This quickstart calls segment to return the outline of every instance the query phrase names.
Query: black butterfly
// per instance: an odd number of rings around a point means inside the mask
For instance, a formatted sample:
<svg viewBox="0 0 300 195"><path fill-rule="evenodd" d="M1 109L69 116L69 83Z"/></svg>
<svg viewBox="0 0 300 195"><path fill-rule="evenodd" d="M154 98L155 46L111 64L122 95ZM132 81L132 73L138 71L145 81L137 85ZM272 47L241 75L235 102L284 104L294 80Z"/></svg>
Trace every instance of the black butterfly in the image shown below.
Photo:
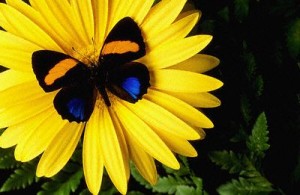
<svg viewBox="0 0 300 195"><path fill-rule="evenodd" d="M111 105L106 89L115 95L122 99L132 103L138 102L147 91L150 79L149 72L146 66L140 63L133 61L145 55L145 45L140 28L130 17L125 17L117 23L108 35L104 43L97 63L88 66L77 60L65 54L59 52L47 50L41 50L37 51L32 54L32 62L33 70L40 85L45 92L49 92L60 89L54 99L54 106L57 111L63 118L70 121L83 122L88 120L93 111L96 99L97 89L103 98L106 105L109 106Z"/></svg>

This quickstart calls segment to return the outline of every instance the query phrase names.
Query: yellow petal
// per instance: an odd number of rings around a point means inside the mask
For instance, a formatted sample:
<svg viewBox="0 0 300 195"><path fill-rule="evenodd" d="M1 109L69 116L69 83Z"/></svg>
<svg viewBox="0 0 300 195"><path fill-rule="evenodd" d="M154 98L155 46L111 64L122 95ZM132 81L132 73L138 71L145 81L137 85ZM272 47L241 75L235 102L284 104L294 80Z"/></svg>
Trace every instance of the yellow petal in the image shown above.
<svg viewBox="0 0 300 195"><path fill-rule="evenodd" d="M125 170L127 181L129 180L130 174L129 159L129 155L128 148L125 136L123 130L122 126L115 113L111 107L109 107L109 112L113 122L116 133L118 137L118 142L119 140L120 147L122 151Z"/></svg>
<svg viewBox="0 0 300 195"><path fill-rule="evenodd" d="M194 131L194 129L168 111L161 107L145 99L144 99L134 104L124 102L124 104L127 107L138 116L151 127L156 130L156 134L160 131L166 132L171 135L177 136L183 139L191 140L195 140L200 138L198 133Z"/></svg>
<svg viewBox="0 0 300 195"><path fill-rule="evenodd" d="M31 60L32 52L40 49L42 48L32 43L14 35L10 33L6 32L0 30L0 64L8 68L21 71L32 72Z"/></svg>
<svg viewBox="0 0 300 195"><path fill-rule="evenodd" d="M170 68L174 69L191 71L193 72L202 73L206 72L216 67L220 62L218 58L208 55L202 54L198 54L194 56L171 67Z"/></svg>
<svg viewBox="0 0 300 195"><path fill-rule="evenodd" d="M93 12L92 1L72 0L70 2L70 4L74 14L74 19L76 19L78 21L73 23L78 25L78 27L77 29L82 31L82 33L81 35L84 39L86 43L92 43L92 40L94 36L94 19Z"/></svg>
<svg viewBox="0 0 300 195"><path fill-rule="evenodd" d="M150 36L157 33L162 30L168 27L176 18L179 14L183 8L186 2L186 0L175 0L177 1L171 0L162 0L153 7L151 9L143 22L141 26L143 31L148 33L145 34L146 38L146 40L148 35Z"/></svg>
<svg viewBox="0 0 300 195"><path fill-rule="evenodd" d="M221 101L216 97L213 95L209 93L204 92L202 93L183 93L171 92L167 92L167 93L180 99L193 106L194 107L206 108L210 108L217 107L221 105Z"/></svg>
<svg viewBox="0 0 300 195"><path fill-rule="evenodd" d="M76 32L72 31L73 27L71 27L73 24L66 23L67 18L63 18L62 14L64 13L57 13L64 11L68 14L66 9L60 10L57 8L50 9L49 4L52 8L54 6L50 3L52 2L47 2L44 0L30 0L30 3L33 8L38 11L41 16L43 20L47 21L49 27L53 29L57 32L59 33L56 35L63 39L63 46L62 46L65 52L73 52L72 47L77 48L78 48L82 47L82 43ZM70 27L71 28L65 28L67 27L65 26ZM48 49L50 48L46 47L44 47ZM62 18L58 18L58 17L62 17Z"/></svg>
<svg viewBox="0 0 300 195"><path fill-rule="evenodd" d="M94 39L96 44L102 45L106 36L106 32L108 16L108 0L92 0L93 9L94 17L94 32L95 30Z"/></svg>
<svg viewBox="0 0 300 195"><path fill-rule="evenodd" d="M162 163L174 169L179 169L179 164L177 160L173 154L161 139L155 134L151 128L147 125L138 117L129 110L119 102L115 101L114 108L128 135L138 143L138 147L142 147L143 150Z"/></svg>
<svg viewBox="0 0 300 195"><path fill-rule="evenodd" d="M174 40L178 40L184 38L194 27L198 20L200 16L199 12L195 12L177 21L172 24L167 28L157 34L152 35L148 36L146 42L148 47L152 49L157 46L161 44L165 44L169 42Z"/></svg>
<svg viewBox="0 0 300 195"><path fill-rule="evenodd" d="M165 131L156 131L157 133L163 140L172 151L181 155L189 157L195 157L197 156L197 152L190 143L186 140L176 136L168 133Z"/></svg>
<svg viewBox="0 0 300 195"><path fill-rule="evenodd" d="M65 48L65 39L60 36L59 33L60 33L57 28L51 28L48 24L46 20L41 16L41 14L34 9L28 4L21 0L6 0L7 4L11 6L17 10L22 14L25 16L38 26L55 41L58 46L56 46L52 48L46 48L48 49L62 52ZM3 25L10 28L6 30L9 32L12 32L17 35L18 35L18 31L16 31L12 29L13 27L8 27L11 26L9 25Z"/></svg>
<svg viewBox="0 0 300 195"><path fill-rule="evenodd" d="M101 149L104 160L104 164L108 174L116 187L123 195L127 192L127 179L125 171L124 162L124 161L117 134L116 133L111 117L107 109L107 107L103 107L100 111L100 115L98 120L100 132L99 134L100 142Z"/></svg>
<svg viewBox="0 0 300 195"><path fill-rule="evenodd" d="M129 9L130 8L133 1L134 0L126 0L128 1L120 0L113 0L115 1L110 1L109 6L110 14L109 12L108 18L109 16L108 31L110 31L113 27L118 21L126 16Z"/></svg>
<svg viewBox="0 0 300 195"><path fill-rule="evenodd" d="M39 98L32 100L31 101L11 106L8 107L1 110L0 111L0 128L2 128L14 125L32 117L43 112L48 109L48 108L53 107L53 96L51 95L46 95L45 93L45 95Z"/></svg>
<svg viewBox="0 0 300 195"><path fill-rule="evenodd" d="M207 46L212 39L213 38L209 35L195 35L197 36L193 36L186 38L178 40L178 39L171 41L168 42L157 47L151 51L145 56L139 60L141 63L146 64L149 69L159 69L166 68L170 66L174 65L190 58L195 55L200 51Z"/></svg>
<svg viewBox="0 0 300 195"><path fill-rule="evenodd" d="M49 117L49 111L54 108L49 108L49 109L42 113L28 119L22 122L8 127L3 133L0 137L0 147L5 148L7 148L15 145L27 137L32 133L30 132L34 132L35 130L42 121Z"/></svg>
<svg viewBox="0 0 300 195"><path fill-rule="evenodd" d="M157 181L157 172L155 163L153 158L143 150L139 147L135 147L138 145L134 140L135 139L131 139L130 136L126 136L128 137L129 147L131 158L137 169L142 176L152 185L154 185Z"/></svg>
<svg viewBox="0 0 300 195"><path fill-rule="evenodd" d="M222 82L212 77L187 71L168 69L164 69L162 70L156 70L152 72L151 85L153 88L174 92L195 93L212 91L217 89L221 87L223 84Z"/></svg>
<svg viewBox="0 0 300 195"><path fill-rule="evenodd" d="M129 16L135 20L138 24L141 24L144 19L152 6L155 0L142 0L136 1L137 0L133 1L129 10L128 11L128 16Z"/></svg>
<svg viewBox="0 0 300 195"><path fill-rule="evenodd" d="M40 97L45 96L45 93L40 86L38 86L37 82L36 82L28 81L30 82L25 82L14 86L0 92L0 108L2 108L11 106L22 103L31 101Z"/></svg>
<svg viewBox="0 0 300 195"><path fill-rule="evenodd" d="M35 81L36 79L36 77L30 72L23 72L12 70L11 69L0 73L0 81L1 85L0 86L0 92L14 86L18 85L22 83L25 83L29 81Z"/></svg>
<svg viewBox="0 0 300 195"><path fill-rule="evenodd" d="M59 49L58 45L54 42L52 38L41 28L37 25L31 20L21 13L14 8L6 4L1 3L0 6L0 10L10 26L8 29L13 28L14 32L20 37L25 39L41 47L41 48L54 49L56 50Z"/></svg>
<svg viewBox="0 0 300 195"><path fill-rule="evenodd" d="M208 128L212 128L213 127L213 123L202 113L198 110L184 102L180 100L165 93L160 92L153 90L148 90L148 94L144 97L159 105L170 111L170 112L174 114L178 117L192 125L198 127Z"/></svg>
<svg viewBox="0 0 300 195"><path fill-rule="evenodd" d="M53 139L45 151L40 160L38 164L36 175L39 177L44 176L48 177L52 177L54 175L63 168L68 161L72 155L77 145L83 130L84 126L83 124L79 124L75 122L71 122L73 123L67 123L58 133Z"/></svg>
<svg viewBox="0 0 300 195"><path fill-rule="evenodd" d="M38 126L34 129L30 133L27 137L21 140L18 144L15 150L15 156L16 160L24 162L29 161L41 154L43 152L53 139L54 137L62 128L67 122L62 120L60 116L54 108L52 108L49 112L51 115L46 118L47 119L42 120Z"/></svg>
<svg viewBox="0 0 300 195"><path fill-rule="evenodd" d="M94 110L86 126L85 131L83 145L83 169L85 177L85 180L90 192L93 194L98 194L100 189L102 180L104 163L101 149L100 144L99 122L100 118L99 109L94 109Z"/></svg>

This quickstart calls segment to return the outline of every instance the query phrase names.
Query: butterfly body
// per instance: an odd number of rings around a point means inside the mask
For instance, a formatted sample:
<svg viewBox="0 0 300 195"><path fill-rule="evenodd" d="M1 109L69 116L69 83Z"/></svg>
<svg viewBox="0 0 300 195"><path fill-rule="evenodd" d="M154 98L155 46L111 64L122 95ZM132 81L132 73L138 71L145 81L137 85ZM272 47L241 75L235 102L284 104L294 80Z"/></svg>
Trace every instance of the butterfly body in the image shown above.
<svg viewBox="0 0 300 195"><path fill-rule="evenodd" d="M133 103L137 102L146 93L149 86L150 75L146 65L133 61L145 55L145 46L141 32L137 24L131 18L127 17L118 22L108 35L101 50L97 63L87 65L65 54L59 52L47 50L42 50L34 52L32 56L32 62L33 70L40 85L45 92L49 92L60 89L54 99L54 107L61 116L69 121L84 122L88 120L93 111L98 92L102 97L106 106L111 106L108 91L123 100Z"/></svg>

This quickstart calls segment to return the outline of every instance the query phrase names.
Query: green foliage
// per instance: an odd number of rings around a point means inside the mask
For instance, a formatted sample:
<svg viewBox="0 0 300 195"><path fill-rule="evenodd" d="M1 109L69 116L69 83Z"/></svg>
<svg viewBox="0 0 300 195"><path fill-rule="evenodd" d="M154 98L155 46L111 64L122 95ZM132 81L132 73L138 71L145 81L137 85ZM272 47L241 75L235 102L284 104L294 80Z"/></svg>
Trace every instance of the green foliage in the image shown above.
<svg viewBox="0 0 300 195"><path fill-rule="evenodd" d="M287 45L289 50L291 54L294 58L300 57L300 18L298 17L290 23L287 33Z"/></svg>
<svg viewBox="0 0 300 195"><path fill-rule="evenodd" d="M267 120L265 114L266 113L261 113L257 119L255 124L252 130L252 134L249 136L249 140L247 142L247 146L249 150L251 153L251 157L255 157L262 158L264 157L265 153L269 148L270 146L268 143L269 138L268 137L268 133Z"/></svg>
<svg viewBox="0 0 300 195"><path fill-rule="evenodd" d="M242 177L237 178L239 179L233 179L229 182L225 184L220 186L217 190L217 192L221 195L233 195L231 194L239 195L243 195L245 194L250 195L269 194L273 189L265 183L260 183L260 181L258 178L257 180L253 179L246 179Z"/></svg>
<svg viewBox="0 0 300 195"><path fill-rule="evenodd" d="M238 154L232 151L216 151L211 153L210 157L212 162L221 167L221 169L226 170L231 174L239 175L238 179L233 179L229 182L220 186L217 190L219 194L223 195L232 194L262 194L267 193L273 191L272 185L266 178L262 176L256 164L264 157L265 153L269 147L268 140L268 136L267 121L264 111L258 117L253 127L251 135L249 135L247 143L247 147L248 151L242 154Z"/></svg>
<svg viewBox="0 0 300 195"><path fill-rule="evenodd" d="M54 194L61 195L70 194L71 192L75 192L78 187L83 176L83 173L81 169L74 173L70 175L70 174L59 173L59 175L51 178L51 181L47 182L42 185L42 191L38 192L38 195L47 195Z"/></svg>
<svg viewBox="0 0 300 195"><path fill-rule="evenodd" d="M15 168L21 164L19 163L15 160L13 153L13 150L11 149L4 149L0 148L0 169L11 169Z"/></svg>
<svg viewBox="0 0 300 195"><path fill-rule="evenodd" d="M249 0L234 0L234 4L235 8L234 12L238 20L241 22L248 16L249 12Z"/></svg>
<svg viewBox="0 0 300 195"><path fill-rule="evenodd" d="M131 168L131 173L135 180L142 185L147 189L151 190L153 192L161 194L173 194L178 195L193 194L197 195L206 194L206 193L203 188L203 186L202 179L193 175L195 174L190 170L188 162L186 158L184 157L179 157L181 160L181 168L178 170L174 170L167 167L164 167L165 173L167 173L167 176L159 176L158 180L156 184L152 186L140 175L136 168L132 165ZM134 191L135 194L138 191Z"/></svg>
<svg viewBox="0 0 300 195"><path fill-rule="evenodd" d="M35 175L35 172L36 164L33 160L32 162L22 164L19 168L15 169L14 171L6 181L5 181L0 190L0 192L6 192L23 188L23 189L31 185L33 182L38 180Z"/></svg>

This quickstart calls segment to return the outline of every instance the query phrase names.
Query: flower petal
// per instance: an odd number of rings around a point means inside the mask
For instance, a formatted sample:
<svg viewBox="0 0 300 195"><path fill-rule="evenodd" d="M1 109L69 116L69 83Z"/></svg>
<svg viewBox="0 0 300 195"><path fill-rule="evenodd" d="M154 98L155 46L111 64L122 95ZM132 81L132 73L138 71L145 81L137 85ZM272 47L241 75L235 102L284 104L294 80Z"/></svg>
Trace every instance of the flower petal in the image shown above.
<svg viewBox="0 0 300 195"><path fill-rule="evenodd" d="M86 183L89 189L92 194L98 194L99 192L102 180L103 172L104 162L100 145L100 135L99 131L100 131L99 127L100 113L99 115L100 110L98 109L94 109L94 111L91 116L86 126L85 131L83 143L83 169Z"/></svg>
<svg viewBox="0 0 300 195"><path fill-rule="evenodd" d="M220 62L218 58L208 55L202 54L198 54L194 56L171 67L170 68L174 69L191 71L193 72L202 73L206 72L216 67Z"/></svg>
<svg viewBox="0 0 300 195"><path fill-rule="evenodd" d="M139 101L133 105L129 103L125 102L124 103L130 110L138 116L151 127L156 130L156 134L160 131L166 132L171 135L177 136L183 139L191 140L195 140L200 138L198 133L192 128L184 122L178 118L168 111L154 103L151 102L145 99Z"/></svg>
<svg viewBox="0 0 300 195"><path fill-rule="evenodd" d="M16 85L0 92L0 108L2 108L7 107L26 102L36 99L40 97L45 96L45 92L43 91L41 87L38 86L37 82L33 81L28 81L30 82L25 82L18 85Z"/></svg>
<svg viewBox="0 0 300 195"><path fill-rule="evenodd" d="M196 35L198 36L193 36L189 37L179 40L178 39L168 42L157 47L151 51L149 53L139 60L141 63L146 64L149 69L159 69L166 68L170 66L174 65L190 58L206 47L212 39L213 38L209 35Z"/></svg>
<svg viewBox="0 0 300 195"><path fill-rule="evenodd" d="M47 111L52 109L53 108L49 108L49 109L42 113L32 117L22 122L8 127L3 133L0 137L0 147L4 148L8 148L17 144L24 139L33 132L34 132L38 125L43 121L49 117L49 112Z"/></svg>
<svg viewBox="0 0 300 195"><path fill-rule="evenodd" d="M110 177L112 181L120 193L125 194L127 190L127 179L125 171L124 162L124 160L117 135L110 115L107 109L108 108L104 106L100 111L100 115L99 118L102 121L98 121L99 125L100 133L99 131L100 144L102 153L104 160L104 164L108 174Z"/></svg>
<svg viewBox="0 0 300 195"><path fill-rule="evenodd" d="M130 136L127 136L127 141L128 139L129 145L130 155L132 160L140 174L152 185L154 185L157 181L158 175L157 177L157 172L154 159L152 157L139 147L135 147L138 145Z"/></svg>
<svg viewBox="0 0 300 195"><path fill-rule="evenodd" d="M162 0L153 7L151 9L142 24L141 27L144 32L148 32L145 35L147 40L147 35L151 36L152 34L156 34L160 31L168 27L176 18L179 14L183 8L186 2L186 0L176 0L178 1L170 0Z"/></svg>
<svg viewBox="0 0 300 195"><path fill-rule="evenodd" d="M0 87L0 91L2 91L14 86L30 81L35 81L36 79L36 78L32 73L28 72L22 72L9 69L5 71L0 73L0 83L1 83ZM1 98L0 101L2 100ZM8 81L10 82L7 82Z"/></svg>
<svg viewBox="0 0 300 195"><path fill-rule="evenodd" d="M57 28L51 28L48 24L47 22L38 11L34 9L28 4L21 0L6 0L7 4L11 6L17 10L22 14L25 16L38 26L55 41L58 46L54 48L46 48L57 51L61 51L65 50L65 39L61 37L58 33L59 32ZM13 32L14 32L14 34L18 35L18 33L10 27L11 28L6 31ZM9 25L5 25L6 29Z"/></svg>
<svg viewBox="0 0 300 195"><path fill-rule="evenodd" d="M94 32L95 30L94 39L96 44L102 45L106 36L106 32L108 20L108 0L92 0L93 9L94 17Z"/></svg>
<svg viewBox="0 0 300 195"><path fill-rule="evenodd" d="M49 27L55 29L58 34L59 37L63 38L63 43L62 47L66 53L71 53L73 52L72 47L75 48L82 48L82 41L78 35L78 33L72 31L74 25L72 21L72 23L67 23L67 18L58 18L58 16L61 17L63 13L57 13L67 9L61 8L59 8L64 10L60 10L57 8L53 8L53 6L51 1L46 2L46 0L30 0L30 3L33 8L38 11L41 16L45 22L46 20ZM66 28L66 26L70 27L71 28ZM49 5L50 7L51 5L52 9L50 9ZM48 49L50 48L46 47L44 47Z"/></svg>
<svg viewBox="0 0 300 195"><path fill-rule="evenodd" d="M147 99L163 107L168 110L174 114L178 117L192 125L198 127L208 128L212 128L213 127L213 123L201 112L193 107L182 101L176 98L165 93L153 90L148 90L148 92L145 97Z"/></svg>
<svg viewBox="0 0 300 195"><path fill-rule="evenodd" d="M9 25L7 28L4 25L3 28L9 30L9 29L13 29L14 33L20 37L25 39L43 48L51 49L54 50L58 50L59 48L58 46L48 34L31 20L14 8L6 4L1 3L0 6L0 11L6 19Z"/></svg>
<svg viewBox="0 0 300 195"><path fill-rule="evenodd" d="M0 124L0 128L8 127L14 125L32 117L43 112L48 109L48 108L53 107L53 96L51 95L45 94L44 96L30 101L25 101L27 102L19 104L11 106L10 106L1 110L0 111L0 119L1 117Z"/></svg>
<svg viewBox="0 0 300 195"><path fill-rule="evenodd" d="M53 108L47 113L50 113L50 116L43 120L40 123L36 128L31 130L31 131L26 138L22 139L18 144L15 150L15 156L16 160L23 162L26 162L31 160L39 155L43 152L53 139L54 137L62 128L67 122L62 120L60 116L59 116L54 108Z"/></svg>
<svg viewBox="0 0 300 195"><path fill-rule="evenodd" d="M32 52L41 49L40 47L10 33L6 32L0 30L0 63L1 65L11 69L22 71L31 72L32 70L31 64L31 60Z"/></svg>
<svg viewBox="0 0 300 195"><path fill-rule="evenodd" d="M127 144L125 136L123 130L122 126L115 113L111 108L109 108L109 112L114 125L115 130L118 137L119 142L122 152L124 160L124 164L127 181L129 180L130 174L130 170L129 163L128 163L130 159L129 158L129 153Z"/></svg>
<svg viewBox="0 0 300 195"><path fill-rule="evenodd" d="M177 160L173 154L161 139L155 134L151 128L147 125L138 117L129 110L123 105L115 100L114 108L116 112L118 117L122 123L128 135L132 137L138 144L141 147L149 154L159 161L166 165L166 166L170 167L174 169L178 169L180 165Z"/></svg>
<svg viewBox="0 0 300 195"><path fill-rule="evenodd" d="M204 92L202 93L184 93L170 92L166 92L169 94L180 99L193 106L194 107L206 108L210 108L217 107L221 105L221 102L218 98L213 95L209 93Z"/></svg>
<svg viewBox="0 0 300 195"><path fill-rule="evenodd" d="M36 175L39 177L43 176L50 177L54 175L63 168L68 161L72 155L76 147L81 136L82 132L84 128L84 124L79 124L75 122L67 123L58 133L53 139L45 151L40 160L38 164Z"/></svg>
<svg viewBox="0 0 300 195"><path fill-rule="evenodd" d="M172 151L181 155L189 157L195 157L197 156L197 152L190 143L186 140L171 134L165 131L156 131L157 133L160 137L167 145Z"/></svg>
<svg viewBox="0 0 300 195"><path fill-rule="evenodd" d="M174 92L195 93L212 91L217 89L221 87L223 84L222 82L212 77L187 71L167 69L162 69L164 70L156 70L152 72L151 85L153 87L157 89Z"/></svg>
<svg viewBox="0 0 300 195"><path fill-rule="evenodd" d="M170 27L165 29L162 31L158 32L158 34L150 35L147 36L147 40L145 41L147 44L148 48L152 49L159 45L168 43L168 42L184 38L194 27L198 20L200 16L199 12L194 12L186 16L170 25Z"/></svg>
<svg viewBox="0 0 300 195"><path fill-rule="evenodd" d="M141 24L144 19L151 8L155 0L142 0L136 1L137 0L133 1L129 10L128 11L128 16L132 17L138 24Z"/></svg>
<svg viewBox="0 0 300 195"><path fill-rule="evenodd" d="M92 1L72 0L70 2L70 4L74 14L74 19L76 18L77 20L76 25L77 23L79 28L82 32L82 35L80 35L84 37L85 42L91 44L94 37L94 17L93 12Z"/></svg>

